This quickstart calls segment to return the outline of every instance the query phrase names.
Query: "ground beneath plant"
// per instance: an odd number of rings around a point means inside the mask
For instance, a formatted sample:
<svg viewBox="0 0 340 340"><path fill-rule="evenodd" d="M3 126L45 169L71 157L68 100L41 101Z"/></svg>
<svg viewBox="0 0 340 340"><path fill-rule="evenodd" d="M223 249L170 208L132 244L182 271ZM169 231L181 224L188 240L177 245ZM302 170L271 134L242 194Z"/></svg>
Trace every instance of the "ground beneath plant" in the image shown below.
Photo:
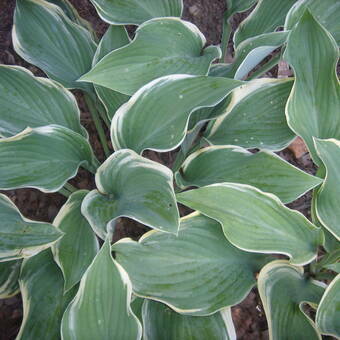
<svg viewBox="0 0 340 340"><path fill-rule="evenodd" d="M225 8L225 0L184 0L185 7L184 12L184 18L197 25L207 38L207 44L219 44L221 39L223 12ZM237 333L237 338L241 340L268 339L267 324L257 291L254 289L241 304L232 308L233 318ZM59 194L43 194L37 190L31 189L10 190L6 193L14 202L25 216L34 220L52 222L60 208L65 203L65 198ZM19 58L14 52L11 40L12 18L16 0L0 0L0 64L19 65L27 68L37 75L43 75L43 72ZM20 294L10 299L0 300L0 340L6 340L15 339L22 319L22 306ZM88 0L70 0L81 16L90 21L100 38L104 33L108 25L100 20L94 8ZM307 152L303 148L298 152L287 149L278 154L293 164L310 173L314 173L315 169ZM81 121L88 131L91 137L90 141L99 158L103 158L99 141L83 102L82 96L78 91L74 91L82 112ZM138 238L143 230L135 222L125 219L120 223L114 238L115 240L128 236ZM85 171L80 170L76 179L71 182L80 189L86 188L90 189L94 187L93 178ZM306 194L295 202L289 206L309 216L310 194ZM166 164L172 163L173 155L164 155L158 156L149 152L148 157ZM235 29L244 16L238 15L233 19L232 25Z"/></svg>

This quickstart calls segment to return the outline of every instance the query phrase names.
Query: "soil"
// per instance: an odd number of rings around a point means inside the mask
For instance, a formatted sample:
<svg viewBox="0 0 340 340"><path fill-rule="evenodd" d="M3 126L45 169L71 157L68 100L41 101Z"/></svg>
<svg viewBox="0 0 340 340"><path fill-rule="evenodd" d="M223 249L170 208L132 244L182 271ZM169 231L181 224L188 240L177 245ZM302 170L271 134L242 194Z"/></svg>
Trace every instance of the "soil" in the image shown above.
<svg viewBox="0 0 340 340"><path fill-rule="evenodd" d="M225 0L184 0L185 7L184 12L184 19L196 24L206 37L208 45L213 44L217 45L221 42L223 13L225 9ZM21 189L4 192L18 207L25 217L40 221L52 222L59 210L66 200L63 196L57 193L51 194L44 194L34 189ZM232 308L233 317L237 333L237 338L241 340L264 339L268 338L267 324L257 291L254 289L242 303ZM36 75L43 76L43 72L34 66L27 63L17 56L13 49L11 40L12 18L16 0L0 0L0 64L19 65L25 67ZM0 301L0 340L7 340L14 339L19 329L22 318L22 307L20 295ZM89 0L70 0L81 16L90 22L100 38L109 26L101 20ZM88 131L91 137L90 141L100 160L104 158L96 132L83 101L80 91L73 91L78 101L81 112L81 121ZM134 221L122 218L117 225L114 241L127 236L136 239L148 229ZM286 160L310 173L316 173L308 154L304 154L299 158L294 157L294 153L287 148L278 154ZM76 178L70 182L79 189L94 189L94 180L86 171L80 170ZM309 217L311 194L307 194L294 202L289 207L299 210ZM168 165L174 161L174 154L157 154L149 151L145 156ZM234 30L245 15L235 15L232 25ZM134 28L129 26L129 32L133 35ZM183 214L187 211L181 207L181 211Z"/></svg>

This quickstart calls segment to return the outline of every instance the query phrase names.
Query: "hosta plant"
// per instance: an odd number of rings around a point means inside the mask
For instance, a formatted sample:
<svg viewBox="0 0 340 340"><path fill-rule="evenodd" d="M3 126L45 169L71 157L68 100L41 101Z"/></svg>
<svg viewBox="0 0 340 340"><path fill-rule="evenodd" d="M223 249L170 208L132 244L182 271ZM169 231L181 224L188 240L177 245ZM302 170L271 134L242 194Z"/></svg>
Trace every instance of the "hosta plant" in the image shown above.
<svg viewBox="0 0 340 340"><path fill-rule="evenodd" d="M243 301L252 289L258 289L266 316L271 339L320 339L324 334L340 338L340 204L340 92L336 69L338 58L340 4L338 0L258 0L226 0L222 46L207 46L205 38L195 25L182 19L182 0L91 0L99 15L110 26L100 41L90 26L67 0L16 0L12 35L13 45L18 55L42 70L47 77L38 77L20 66L0 65L0 189L36 188L45 193L58 192L68 198L52 223L35 222L26 218L5 194L0 194L0 298L6 298L21 292L24 316L17 339L120 339L178 340L197 339L236 339L230 307ZM299 169L274 153L287 147L298 135L305 142L317 170L314 176ZM88 132L81 124L79 109L71 88L82 91L106 156L103 160L91 146ZM112 242L118 224L133 218L147 232L138 240L127 238ZM311 219L286 206L312 189ZM81 166L95 177L95 189L79 190L73 179ZM278 64L291 66L293 77L268 78L265 73ZM234 15L252 8L251 12L231 37L231 20ZM135 25L136 30L128 34L124 25ZM234 58L230 64L225 63L226 56Z"/></svg>

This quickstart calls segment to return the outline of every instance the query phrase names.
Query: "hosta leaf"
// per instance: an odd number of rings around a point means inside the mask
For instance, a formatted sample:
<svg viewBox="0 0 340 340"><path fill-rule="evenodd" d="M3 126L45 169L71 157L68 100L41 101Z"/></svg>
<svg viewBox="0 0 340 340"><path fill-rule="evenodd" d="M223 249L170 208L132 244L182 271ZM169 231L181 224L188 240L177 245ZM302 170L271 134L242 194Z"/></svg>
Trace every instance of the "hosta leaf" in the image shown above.
<svg viewBox="0 0 340 340"><path fill-rule="evenodd" d="M122 47L130 42L128 34L123 26L109 26L108 30L107 30L99 44L93 61L93 66L105 56L112 51L121 47ZM94 87L98 96L102 102L106 109L110 121L119 107L129 99L130 97L126 95L102 86L94 84Z"/></svg>
<svg viewBox="0 0 340 340"><path fill-rule="evenodd" d="M338 57L338 49L334 40L331 36L312 16L307 10L289 36L287 46L284 57L287 61L294 69L296 80L287 104L286 111L288 123L292 130L304 139L315 163L320 164L320 160L316 153L313 140L313 137L324 138L333 138L340 139L340 117L339 113L340 97L340 88L336 73L336 65Z"/></svg>
<svg viewBox="0 0 340 340"><path fill-rule="evenodd" d="M98 190L94 190L89 193L83 201L82 212L86 217L93 229L101 238L105 239L107 232L111 232L114 227L115 219L121 216L129 217L153 228L173 233L177 233L179 222L179 215L176 203L173 187L173 176L171 171L167 167L140 156L131 150L120 150L109 157L98 169L96 175L96 183Z"/></svg>
<svg viewBox="0 0 340 340"><path fill-rule="evenodd" d="M117 339L132 340L141 339L141 326L137 318L133 313L130 307L131 293L131 284L127 275L123 268L112 258L111 253L110 244L107 240L82 278L78 292L68 307L63 317L61 331L63 340L80 339L104 339L102 340Z"/></svg>
<svg viewBox="0 0 340 340"><path fill-rule="evenodd" d="M20 272L21 265L22 261L20 260L16 260L13 261L0 262L0 299L8 298L17 294L20 290L18 281Z"/></svg>
<svg viewBox="0 0 340 340"><path fill-rule="evenodd" d="M14 18L14 23L12 35L14 48L19 55L28 62L40 68L51 78L58 81L67 88L78 88L89 91L91 90L91 85L76 81L82 75L90 70L93 56L95 52L96 46L89 32L82 27L70 20L58 6L49 3L42 0L17 0Z"/></svg>
<svg viewBox="0 0 340 340"><path fill-rule="evenodd" d="M324 182L320 189L315 196L315 205L317 217L324 226L340 241L340 216L339 201L340 189L339 185L340 181L340 141L333 139L323 140L319 139L315 139L315 144L318 155L322 161L326 168L326 177Z"/></svg>
<svg viewBox="0 0 340 340"><path fill-rule="evenodd" d="M260 295L266 315L269 327L269 334L271 339L299 339L322 340L317 331L313 322L308 316L304 314L303 305L307 303L314 306L318 304L324 291L324 284L314 280L306 278L303 274L303 268L293 266L285 261L275 261L266 265L261 271L258 280L258 287Z"/></svg>
<svg viewBox="0 0 340 340"><path fill-rule="evenodd" d="M201 215L195 214L182 218L178 236L156 231L152 231L146 234L137 242L127 239L122 239L113 245L113 249L116 253L116 259L127 271L132 282L134 293L141 296L164 302L177 312L193 315L206 315L211 314L228 306L236 304L243 300L255 284L255 273L271 258L258 254L253 254L242 251L230 244L226 239L219 224L213 220Z"/></svg>
<svg viewBox="0 0 340 340"><path fill-rule="evenodd" d="M75 176L80 165L89 166L94 162L94 157L90 146L87 140L80 135L66 128L55 125L52 125L33 129L29 128L18 134L10 138L0 139L0 189L6 189L29 187L37 188L45 192L53 192L57 191L66 183L68 179Z"/></svg>
<svg viewBox="0 0 340 340"><path fill-rule="evenodd" d="M242 82L230 79L214 77L181 75L170 75L158 79L146 85L133 95L131 99L118 110L112 121L111 130L111 138L115 149L129 148L139 153L146 149L151 149L159 151L168 151L174 149L182 142L185 137L188 121L192 112L196 109L204 107L211 107L215 106L225 98L231 90L241 85Z"/></svg>
<svg viewBox="0 0 340 340"><path fill-rule="evenodd" d="M250 8L257 0L226 0L227 8L229 16L239 12L242 12Z"/></svg>
<svg viewBox="0 0 340 340"><path fill-rule="evenodd" d="M294 26L299 20L307 8L316 19L332 34L338 45L340 44L340 33L339 20L340 2L337 0L325 0L321 1L317 0L300 0L295 3L290 10L287 15L285 24L285 28L289 30L293 28Z"/></svg>
<svg viewBox="0 0 340 340"><path fill-rule="evenodd" d="M318 328L321 332L323 334L334 336L338 338L340 337L340 326L339 322L340 318L340 311L339 307L340 303L340 273L331 283L326 290L321 300L317 310L316 319L316 323Z"/></svg>
<svg viewBox="0 0 340 340"><path fill-rule="evenodd" d="M288 127L285 115L285 107L293 82L291 79L278 80L266 78L254 80L239 88L233 91L230 105L227 108L224 115L220 116L217 120L211 123L205 135L206 139L212 144L217 145L238 145L247 148L256 148L274 150L279 150L284 148L291 143L295 136L293 132Z"/></svg>
<svg viewBox="0 0 340 340"><path fill-rule="evenodd" d="M0 65L0 136L5 137L13 136L28 127L33 128L53 124L61 125L81 134L87 136L86 130L80 124L80 113L74 96L67 90L57 83L46 78L40 78L36 77L30 72L23 68L15 66Z"/></svg>
<svg viewBox="0 0 340 340"><path fill-rule="evenodd" d="M285 254L290 257L291 263L303 265L310 262L316 257L318 246L323 243L323 235L321 229L316 227L311 223L300 213L284 206L276 196L263 192L256 188L248 185L232 183L220 183L192 190L177 194L177 200L181 203L206 215L220 222L226 237L230 242L241 249L252 252Z"/></svg>
<svg viewBox="0 0 340 340"><path fill-rule="evenodd" d="M183 0L146 0L142 1L136 0L126 0L122 1L118 0L91 0L101 18L108 23L118 25L132 24L139 25L146 21L155 17L180 17L183 9Z"/></svg>
<svg viewBox="0 0 340 340"><path fill-rule="evenodd" d="M237 47L242 41L247 39L261 34L275 31L279 26L283 26L285 19L287 13L292 6L297 0L274 1L270 0L259 0L256 7L248 17L243 21L241 23L235 33L234 38L234 42Z"/></svg>
<svg viewBox="0 0 340 340"><path fill-rule="evenodd" d="M203 49L207 41L197 27L190 23L176 18L157 18L149 21L140 26L137 30L134 40L128 45L111 52L96 64L92 70L80 79L84 81L89 81L94 83L128 95L132 95L142 86L159 77L171 74L181 74L206 75L213 60L219 57L221 51L215 46L211 46Z"/></svg>
<svg viewBox="0 0 340 340"><path fill-rule="evenodd" d="M20 280L20 287L22 296L24 313L23 320L19 333L16 339L21 340L28 340L45 339L47 336L49 340L56 340L60 339L60 325L63 313L76 291L73 289L64 295L63 287L64 283L63 277L61 272L54 260L50 250L47 250L29 259L24 260L21 271Z"/></svg>
<svg viewBox="0 0 340 340"><path fill-rule="evenodd" d="M143 331L145 340L160 340L158 339L169 340L190 339L197 340L201 339L218 340L236 340L236 335L231 316L230 308L228 308L209 316L202 316L200 317L183 315L175 312L165 305L156 301L148 300L144 300L143 309Z"/></svg>
<svg viewBox="0 0 340 340"><path fill-rule="evenodd" d="M270 192L278 196L284 203L288 203L294 200L322 182L320 178L312 176L289 164L273 153L262 151L253 154L240 147L234 146L212 146L197 151L189 156L183 164L181 168L176 174L176 181L179 186L183 188L193 186L199 187L211 184L225 182L232 182L252 185L264 191Z"/></svg>
<svg viewBox="0 0 340 340"><path fill-rule="evenodd" d="M52 249L55 260L61 269L62 270L65 282L65 291L67 291L80 281L81 278L87 268L91 263L99 248L97 239L85 217L81 213L81 204L88 191L86 190L81 190L72 194L59 212L53 223L60 230L66 234L63 237L53 245Z"/></svg>
<svg viewBox="0 0 340 340"><path fill-rule="evenodd" d="M49 247L64 234L48 223L36 222L24 218L16 207L7 196L0 194L0 261L7 261L32 256Z"/></svg>

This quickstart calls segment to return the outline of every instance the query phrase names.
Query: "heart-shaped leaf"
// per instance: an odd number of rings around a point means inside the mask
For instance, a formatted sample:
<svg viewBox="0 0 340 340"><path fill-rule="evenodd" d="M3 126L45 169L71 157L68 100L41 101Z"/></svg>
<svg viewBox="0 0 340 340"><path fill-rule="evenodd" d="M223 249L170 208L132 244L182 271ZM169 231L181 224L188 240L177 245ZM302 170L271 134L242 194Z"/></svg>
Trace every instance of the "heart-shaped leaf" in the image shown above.
<svg viewBox="0 0 340 340"><path fill-rule="evenodd" d="M234 35L234 42L237 47L242 41L247 39L261 34L275 31L279 26L283 26L286 16L286 15L292 6L297 0L274 1L270 0L259 0L256 7L248 17L244 20L240 24Z"/></svg>
<svg viewBox="0 0 340 340"><path fill-rule="evenodd" d="M208 316L202 316L200 317L183 315L175 312L165 305L156 301L148 300L144 300L142 312L143 314L143 327L144 339L151 340L167 339L168 340L190 339L229 340L236 340L236 334L232 320L230 308L226 308L219 312Z"/></svg>
<svg viewBox="0 0 340 340"><path fill-rule="evenodd" d="M323 140L319 139L315 139L315 144L316 150L326 169L326 176L323 184L316 194L315 199L315 207L317 216L321 223L340 241L340 224L339 226L340 216L339 201L340 189L339 185L340 181L340 141L333 139Z"/></svg>
<svg viewBox="0 0 340 340"><path fill-rule="evenodd" d="M98 169L96 175L96 183L98 190L91 191L85 198L82 205L82 212L89 222L95 232L104 240L108 232L111 232L114 227L115 219L122 216L129 217L153 228L172 233L177 233L179 222L179 216L173 188L173 176L171 171L167 167L140 156L131 150L120 150L109 157Z"/></svg>
<svg viewBox="0 0 340 340"><path fill-rule="evenodd" d="M106 56L96 64L92 70L80 79L84 81L89 81L94 83L128 95L134 94L139 88L155 79L166 75L177 74L206 75L212 61L220 56L220 52L219 48L215 46L211 46L204 49L206 42L204 37L197 27L190 23L176 18L158 18L149 21L140 26L137 30L134 40L128 45L113 51Z"/></svg>
<svg viewBox="0 0 340 340"><path fill-rule="evenodd" d="M57 191L71 178L75 176L80 165L91 167L95 161L90 145L84 137L66 128L55 125L48 126L31 129L29 127L22 132L12 137L0 139L0 188L5 190L15 188L31 187L39 189L44 192L53 192Z"/></svg>
<svg viewBox="0 0 340 340"><path fill-rule="evenodd" d="M340 337L340 326L339 322L340 316L340 311L339 307L340 303L340 273L331 283L327 288L321 300L317 310L316 319L316 323L318 328L322 334L326 334L338 338Z"/></svg>
<svg viewBox="0 0 340 340"><path fill-rule="evenodd" d="M243 300L255 284L255 273L272 258L258 254L253 254L239 250L227 241L219 224L213 220L201 215L194 214L187 217L182 218L178 236L156 231L151 231L143 236L138 242L127 239L122 239L113 245L113 249L116 253L116 259L127 271L132 282L133 290L136 295L154 299L165 303L177 312L193 315L209 315L225 307L236 304Z"/></svg>
<svg viewBox="0 0 340 340"><path fill-rule="evenodd" d="M133 95L131 99L118 110L112 121L111 130L111 138L115 149L129 148L139 153L146 149L151 149L159 151L167 151L175 149L182 142L185 137L188 121L192 112L196 109L204 107L213 107L223 100L231 90L243 84L239 81L225 78L201 76L177 75L171 75L157 79L143 87Z"/></svg>
<svg viewBox="0 0 340 340"><path fill-rule="evenodd" d="M290 10L287 15L285 25L285 29L291 30L294 26L300 19L304 12L307 8L316 19L332 34L338 45L340 45L339 15L340 7L340 2L337 0L325 0L321 1L317 0L300 0L295 3Z"/></svg>
<svg viewBox="0 0 340 340"><path fill-rule="evenodd" d="M23 261L19 282L22 296L24 314L19 333L16 339L21 340L45 339L48 334L48 339L60 339L60 325L63 314L67 306L76 293L76 288L65 294L63 290L64 282L62 274L58 266L54 261L50 250L48 249L35 256Z"/></svg>
<svg viewBox="0 0 340 340"><path fill-rule="evenodd" d="M233 146L212 146L197 151L189 156L175 176L177 184L183 188L193 186L199 187L212 184L224 182L231 182L247 184L254 186L261 190L275 194L285 203L289 203L321 183L322 179L310 175L289 164L273 153L263 151L256 153L251 153L241 147Z"/></svg>
<svg viewBox="0 0 340 340"><path fill-rule="evenodd" d="M36 77L29 71L23 68L15 66L0 65L0 137L10 137L22 131L27 127L33 128L53 124L64 126L87 137L87 132L80 124L80 113L74 96L67 90L57 83L46 78L40 78Z"/></svg>
<svg viewBox="0 0 340 340"><path fill-rule="evenodd" d="M46 223L30 221L22 216L17 208L7 196L0 194L0 261L7 261L32 256L49 247L64 234L50 224Z"/></svg>
<svg viewBox="0 0 340 340"><path fill-rule="evenodd" d="M100 17L105 21L111 24L120 25L133 24L138 25L143 23L143 22L156 17L180 17L183 9L183 0L143 0L142 2L138 0L124 0L123 2L119 0L90 0L95 7Z"/></svg>
<svg viewBox="0 0 340 340"><path fill-rule="evenodd" d="M205 135L206 139L211 143L215 145L238 145L247 148L255 148L275 150L281 150L291 143L295 136L293 132L288 127L285 115L285 108L293 83L292 79L283 79L281 80L264 78L254 80L239 88L233 91L231 95L232 99L224 114L215 121L211 123Z"/></svg>
<svg viewBox="0 0 340 340"><path fill-rule="evenodd" d="M99 248L97 239L91 227L84 216L81 213L81 204L88 191L86 190L82 190L74 193L70 196L59 212L53 223L58 229L65 233L63 237L52 246L52 250L55 260L61 269L62 270L65 282L65 291L67 291L80 281L81 278L95 256Z"/></svg>
<svg viewBox="0 0 340 340"><path fill-rule="evenodd" d="M267 318L269 329L269 335L271 339L301 339L320 340L321 338L317 331L313 322L303 311L303 305L307 303L313 306L318 304L324 291L324 283L309 279L303 275L303 268L292 266L286 261L273 261L268 264L261 270L258 280L258 287L260 295Z"/></svg>
<svg viewBox="0 0 340 340"><path fill-rule="evenodd" d="M177 200L181 203L206 215L220 222L226 237L230 242L241 249L252 252L267 253L277 253L286 255L291 258L291 263L300 265L308 263L315 259L319 245L323 244L323 235L321 229L316 227L311 223L300 213L285 207L277 197L271 194L265 193L254 187L248 185L232 183L220 183L192 190L177 194Z"/></svg>
<svg viewBox="0 0 340 340"><path fill-rule="evenodd" d="M284 57L290 65L294 68L295 76L295 83L287 104L286 111L288 123L291 128L295 133L303 138L307 145L313 159L316 164L320 165L321 161L317 155L314 144L313 137L324 138L333 138L340 139L340 117L339 113L340 97L340 87L336 72L336 66L339 54L337 46L334 40L331 36L313 17L307 10L302 17L289 36L287 46Z"/></svg>
<svg viewBox="0 0 340 340"><path fill-rule="evenodd" d="M19 279L20 272L22 260L16 260L14 261L0 262L0 299L5 299L13 296L17 294L20 290L18 279Z"/></svg>
<svg viewBox="0 0 340 340"><path fill-rule="evenodd" d="M110 26L102 38L98 46L96 53L93 60L93 66L101 60L105 56L112 51L127 45L130 41L129 37L124 27L125 26ZM128 101L130 97L126 95L102 86L94 84L95 91L105 107L110 121L119 107L124 103Z"/></svg>
<svg viewBox="0 0 340 340"><path fill-rule="evenodd" d="M82 27L70 20L58 6L41 0L17 0L14 18L14 23L12 35L14 49L20 56L28 62L40 68L51 78L58 81L67 88L76 88L91 91L91 86L85 83L77 82L80 77L91 69L92 59L96 49L96 45L92 39L90 33Z"/></svg>
<svg viewBox="0 0 340 340"><path fill-rule="evenodd" d="M63 340L94 339L114 339L135 340L141 339L141 335L142 331L140 323L130 308L131 294L131 285L128 276L122 267L112 258L111 253L110 244L107 240L85 273L81 281L79 289L75 297L67 308L63 317L61 329Z"/></svg>

